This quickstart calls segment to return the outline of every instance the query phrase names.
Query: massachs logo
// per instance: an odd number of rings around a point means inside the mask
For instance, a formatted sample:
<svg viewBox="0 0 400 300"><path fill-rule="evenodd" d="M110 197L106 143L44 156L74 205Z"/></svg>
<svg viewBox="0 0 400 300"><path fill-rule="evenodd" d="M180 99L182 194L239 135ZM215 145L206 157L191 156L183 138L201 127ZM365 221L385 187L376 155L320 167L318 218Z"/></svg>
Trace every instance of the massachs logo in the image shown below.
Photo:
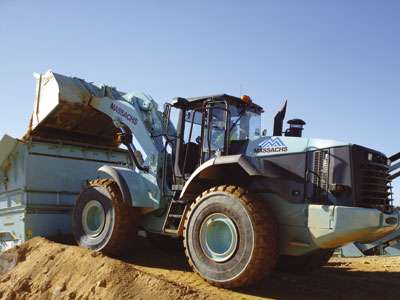
<svg viewBox="0 0 400 300"><path fill-rule="evenodd" d="M254 153L272 153L287 152L288 148L279 137L269 137L258 145L258 147L254 149Z"/></svg>
<svg viewBox="0 0 400 300"><path fill-rule="evenodd" d="M279 137L269 137L258 146L258 148L271 147L284 147L285 145Z"/></svg>
<svg viewBox="0 0 400 300"><path fill-rule="evenodd" d="M110 109L111 109L129 121L134 125L137 125L138 121L138 119L118 106L112 103L111 102Z"/></svg>

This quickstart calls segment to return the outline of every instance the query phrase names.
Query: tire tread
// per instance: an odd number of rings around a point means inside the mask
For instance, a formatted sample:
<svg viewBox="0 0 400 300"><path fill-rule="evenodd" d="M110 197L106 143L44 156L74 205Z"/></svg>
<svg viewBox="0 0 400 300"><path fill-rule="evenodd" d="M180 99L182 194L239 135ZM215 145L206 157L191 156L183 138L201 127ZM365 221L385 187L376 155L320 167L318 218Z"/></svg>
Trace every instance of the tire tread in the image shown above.
<svg viewBox="0 0 400 300"><path fill-rule="evenodd" d="M245 207L249 213L253 223L254 229L254 248L252 257L246 269L237 277L232 280L225 282L214 281L203 277L196 269L191 261L187 248L186 238L183 242L186 254L189 264L196 273L206 281L212 285L223 288L234 288L252 284L260 280L269 274L274 267L278 256L278 226L276 220L268 206L265 202L260 200L258 196L241 187L222 185L207 190L197 197L189 209L184 225L184 237L187 231L189 217L194 208L201 202L203 198L212 193L217 192L222 192L233 196L239 200Z"/></svg>
<svg viewBox="0 0 400 300"><path fill-rule="evenodd" d="M78 198L90 187L97 186L104 188L109 193L115 212L115 220L113 232L107 244L101 249L98 250L104 254L110 256L116 256L126 252L131 249L134 244L139 224L139 213L138 209L123 202L122 194L116 182L111 179L97 179L88 183L82 190ZM79 245L79 242L74 233L75 240ZM79 200L75 201L74 211L77 204Z"/></svg>

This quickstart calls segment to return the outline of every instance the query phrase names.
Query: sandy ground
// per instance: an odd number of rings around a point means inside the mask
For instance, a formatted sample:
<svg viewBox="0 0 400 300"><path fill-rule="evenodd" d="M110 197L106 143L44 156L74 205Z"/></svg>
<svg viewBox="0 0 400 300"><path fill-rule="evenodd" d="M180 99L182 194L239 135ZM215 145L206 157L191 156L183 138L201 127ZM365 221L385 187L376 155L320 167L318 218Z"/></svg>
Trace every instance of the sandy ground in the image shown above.
<svg viewBox="0 0 400 300"><path fill-rule="evenodd" d="M0 277L0 299L153 299L313 299L397 299L400 291L400 257L374 257L350 259L332 258L326 266L319 270L306 274L294 274L279 272L274 272L267 278L255 285L231 291L210 286L193 273L187 263L183 251L168 251L155 248L147 240L141 239L135 251L117 260L104 256L100 253L79 247L54 243L42 238L35 238L21 246L7 251L18 256L18 262L15 268Z"/></svg>

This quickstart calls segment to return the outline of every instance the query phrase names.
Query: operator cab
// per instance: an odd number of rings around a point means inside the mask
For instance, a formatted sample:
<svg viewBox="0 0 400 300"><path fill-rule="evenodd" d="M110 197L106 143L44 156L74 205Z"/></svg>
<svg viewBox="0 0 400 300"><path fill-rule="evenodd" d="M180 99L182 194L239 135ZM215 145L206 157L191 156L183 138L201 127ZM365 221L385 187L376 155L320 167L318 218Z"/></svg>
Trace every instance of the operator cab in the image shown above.
<svg viewBox="0 0 400 300"><path fill-rule="evenodd" d="M194 98L175 98L172 103L172 107L179 109L179 114L177 128L177 132L176 147L174 155L174 167L175 189L178 190L196 169L199 166L208 160L217 156L221 156L239 154L245 154L249 139L255 136L260 136L261 117L260 116L263 111L262 107L252 103L250 97L244 95L240 98L224 94Z"/></svg>

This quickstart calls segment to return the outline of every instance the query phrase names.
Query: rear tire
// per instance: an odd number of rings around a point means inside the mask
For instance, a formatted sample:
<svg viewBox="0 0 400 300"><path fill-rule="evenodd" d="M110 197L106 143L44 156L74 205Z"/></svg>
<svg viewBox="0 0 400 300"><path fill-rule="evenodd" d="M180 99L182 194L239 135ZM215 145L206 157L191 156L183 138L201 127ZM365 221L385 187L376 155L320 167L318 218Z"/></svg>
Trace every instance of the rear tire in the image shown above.
<svg viewBox="0 0 400 300"><path fill-rule="evenodd" d="M99 179L91 182L82 190L75 204L73 212L73 229L75 240L79 245L93 250L100 251L106 255L113 256L120 254L131 248L137 235L139 218L139 210L123 202L121 193L117 184L114 180L106 179Z"/></svg>
<svg viewBox="0 0 400 300"><path fill-rule="evenodd" d="M211 284L219 287L232 288L252 284L268 275L275 265L278 252L278 237L277 222L265 202L243 188L231 186L219 186L208 190L198 197L191 207L185 222L184 237L185 252L189 262L195 272Z"/></svg>

